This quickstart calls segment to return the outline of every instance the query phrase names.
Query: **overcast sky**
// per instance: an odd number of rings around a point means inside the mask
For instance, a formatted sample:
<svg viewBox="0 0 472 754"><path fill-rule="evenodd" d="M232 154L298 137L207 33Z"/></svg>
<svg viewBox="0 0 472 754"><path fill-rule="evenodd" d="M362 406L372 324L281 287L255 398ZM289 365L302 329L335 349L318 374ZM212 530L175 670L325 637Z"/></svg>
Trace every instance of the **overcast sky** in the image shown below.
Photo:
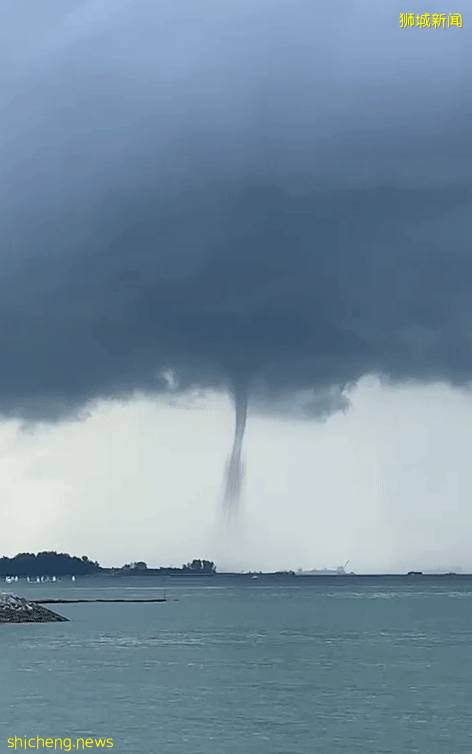
<svg viewBox="0 0 472 754"><path fill-rule="evenodd" d="M84 552L106 563L143 558L154 564L204 556L226 567L307 567L350 563L357 570L472 566L468 548L471 483L467 456L472 366L471 227L471 36L466 14L463 29L399 29L399 3L282 1L58 0L0 2L1 211L0 306L0 449L0 551L50 548ZM230 532L220 524L223 471L232 436L231 391L242 386L249 396L249 418L244 453L246 475L240 517ZM433 1L429 13L450 11Z"/></svg>

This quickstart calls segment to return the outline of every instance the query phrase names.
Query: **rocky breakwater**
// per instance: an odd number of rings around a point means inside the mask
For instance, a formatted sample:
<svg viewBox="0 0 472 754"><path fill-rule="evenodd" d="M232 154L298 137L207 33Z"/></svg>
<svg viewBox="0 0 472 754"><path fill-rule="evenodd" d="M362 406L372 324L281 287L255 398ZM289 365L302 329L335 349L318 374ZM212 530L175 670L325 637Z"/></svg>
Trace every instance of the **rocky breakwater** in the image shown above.
<svg viewBox="0 0 472 754"><path fill-rule="evenodd" d="M48 622L60 622L69 620L42 606L17 595L9 593L0 593L0 624L5 623L18 623L35 622L39 623Z"/></svg>

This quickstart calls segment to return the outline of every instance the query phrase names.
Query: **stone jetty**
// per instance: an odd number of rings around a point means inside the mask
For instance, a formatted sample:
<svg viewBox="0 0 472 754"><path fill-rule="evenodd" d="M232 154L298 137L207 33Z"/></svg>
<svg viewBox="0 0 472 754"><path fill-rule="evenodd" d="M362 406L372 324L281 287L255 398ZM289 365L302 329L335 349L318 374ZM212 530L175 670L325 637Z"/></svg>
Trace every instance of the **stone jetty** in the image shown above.
<svg viewBox="0 0 472 754"><path fill-rule="evenodd" d="M38 604L11 593L0 593L0 624L5 623L17 623L36 622L40 623L47 622L58 622L67 621L68 619Z"/></svg>

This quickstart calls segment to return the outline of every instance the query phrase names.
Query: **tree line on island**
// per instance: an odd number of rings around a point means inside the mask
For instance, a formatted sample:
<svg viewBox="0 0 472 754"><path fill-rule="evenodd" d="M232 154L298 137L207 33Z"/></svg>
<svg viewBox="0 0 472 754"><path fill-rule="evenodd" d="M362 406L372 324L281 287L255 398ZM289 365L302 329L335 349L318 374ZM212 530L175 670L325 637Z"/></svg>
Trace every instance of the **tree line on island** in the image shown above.
<svg viewBox="0 0 472 754"><path fill-rule="evenodd" d="M54 551L44 551L36 554L32 553L20 553L10 558L6 556L0 557L0 577L16 576L20 577L53 576L82 576L96 574L134 575L143 574L178 575L212 575L217 572L214 561L195 559L179 568L173 567L148 568L147 564L143 561L128 563L120 568L104 568L96 561L92 561L85 555L80 557Z"/></svg>

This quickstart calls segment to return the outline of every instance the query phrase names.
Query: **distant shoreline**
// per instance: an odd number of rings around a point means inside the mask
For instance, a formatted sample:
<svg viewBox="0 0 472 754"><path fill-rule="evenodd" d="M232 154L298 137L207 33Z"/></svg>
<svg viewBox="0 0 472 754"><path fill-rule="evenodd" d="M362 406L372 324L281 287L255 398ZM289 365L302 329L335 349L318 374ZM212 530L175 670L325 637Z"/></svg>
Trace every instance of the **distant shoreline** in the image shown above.
<svg viewBox="0 0 472 754"><path fill-rule="evenodd" d="M23 579L28 581L39 582L81 578L107 578L142 577L146 579L153 577L203 579L201 578L219 579L223 578L256 580L261 579L285 579L301 581L314 580L341 580L359 578L429 579L434 578L449 578L470 579L472 574L452 571L411 570L401 573L357 573L345 570L343 566L333 569L292 570L260 571L253 570L243 571L218 571L214 561L202 559L194 559L180 567L172 566L149 567L144 561L137 561L118 567L104 567L84 555L80 557L54 551L43 551L38 553L20 553L13 557L0 556L0 579L8 583Z"/></svg>
<svg viewBox="0 0 472 754"><path fill-rule="evenodd" d="M127 579L145 581L151 579L178 581L199 581L208 580L214 582L231 580L256 585L258 581L269 582L296 582L300 584L318 582L343 583L348 581L378 579L388 579L412 582L428 581L441 579L472 580L472 573L455 573L449 572L408 574L408 573L354 573L338 575L332 574L312 574L302 575L294 573L274 572L223 572L200 574L182 571L169 572L165 569L149 569L137 573L116 571L104 569L95 573L78 575L70 574L65 574L55 577L46 574L42 577L23 575L16 577L0 577L3 583L15 583L28 581L31 585L38 583L60 583L72 580L80 582L102 580L112 581Z"/></svg>

